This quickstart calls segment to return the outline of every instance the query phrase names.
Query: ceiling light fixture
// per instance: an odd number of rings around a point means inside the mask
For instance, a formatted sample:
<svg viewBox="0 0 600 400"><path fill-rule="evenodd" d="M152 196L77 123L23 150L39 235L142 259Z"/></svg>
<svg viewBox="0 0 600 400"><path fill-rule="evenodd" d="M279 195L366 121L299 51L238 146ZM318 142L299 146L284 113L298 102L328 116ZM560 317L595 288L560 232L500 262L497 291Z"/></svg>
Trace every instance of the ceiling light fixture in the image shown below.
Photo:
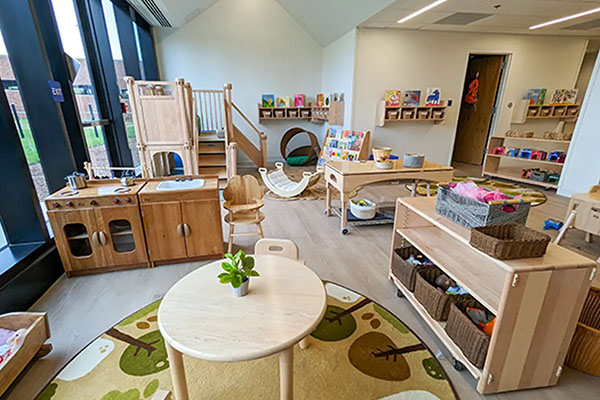
<svg viewBox="0 0 600 400"><path fill-rule="evenodd" d="M446 2L448 0L438 0L433 3L397 21L397 23L403 23L421 14L426 12L431 9L436 7Z"/></svg>
<svg viewBox="0 0 600 400"><path fill-rule="evenodd" d="M543 23L529 27L530 30L532 30L559 23L573 19L579 18L585 16L596 13L600 12L600 8L596 8L591 10L572 15L564 17L554 20Z"/></svg>

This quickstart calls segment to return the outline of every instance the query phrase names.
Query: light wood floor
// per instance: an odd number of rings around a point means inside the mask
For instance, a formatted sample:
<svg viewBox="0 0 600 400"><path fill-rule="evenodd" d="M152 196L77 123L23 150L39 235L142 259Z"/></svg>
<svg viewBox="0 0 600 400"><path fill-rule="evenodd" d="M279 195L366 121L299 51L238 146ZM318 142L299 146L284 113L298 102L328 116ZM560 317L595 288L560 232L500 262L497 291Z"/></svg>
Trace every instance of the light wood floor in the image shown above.
<svg viewBox="0 0 600 400"><path fill-rule="evenodd" d="M179 279L205 263L190 263L146 269L117 272L68 279L63 275L45 295L33 306L32 311L48 311L52 334L53 352L48 356L31 364L2 399L19 400L30 399L79 351L100 334L128 315L163 295ZM334 217L327 218L323 215L324 201L297 201L285 202L266 199L264 230L267 237L290 238L299 245L301 258L324 279L341 284L367 296L390 310L412 329L435 352L444 348L406 301L395 296L396 290L387 277L392 226L381 226L352 228L349 236L339 234L339 221ZM521 399L552 400L598 399L600 391L600 379L566 367L558 387L486 396L485 399ZM547 204L531 209L529 226L540 229L547 217L563 219L568 200L549 191ZM450 355L443 349L442 363L461 399L483 399L475 390L475 382L467 372L457 372L452 368ZM383 185L366 188L361 194L375 201L389 200L409 194L402 185ZM585 244L582 232L571 231L563 244L576 247L595 260L600 254L600 237L595 243ZM243 237L236 241L236 248L240 247L252 252L255 237Z"/></svg>

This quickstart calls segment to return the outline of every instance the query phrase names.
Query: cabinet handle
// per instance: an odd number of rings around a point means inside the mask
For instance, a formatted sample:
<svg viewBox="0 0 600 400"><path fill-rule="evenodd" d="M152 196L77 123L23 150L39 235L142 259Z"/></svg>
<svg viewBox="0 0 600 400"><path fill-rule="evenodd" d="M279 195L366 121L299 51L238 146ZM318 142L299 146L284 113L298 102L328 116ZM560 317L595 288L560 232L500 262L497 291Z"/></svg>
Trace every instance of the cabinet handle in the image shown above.
<svg viewBox="0 0 600 400"><path fill-rule="evenodd" d="M93 232L92 237L92 243L97 246L100 246L100 243L98 239L98 232Z"/></svg>
<svg viewBox="0 0 600 400"><path fill-rule="evenodd" d="M178 224L177 227L177 235L181 237L184 237L184 234L182 224Z"/></svg>
<svg viewBox="0 0 600 400"><path fill-rule="evenodd" d="M189 237L190 235L190 227L186 224L184 222L183 226L184 232L185 237Z"/></svg>
<svg viewBox="0 0 600 400"><path fill-rule="evenodd" d="M105 236L104 232L100 231L98 234L99 240L101 245L105 246L107 243L106 234Z"/></svg>

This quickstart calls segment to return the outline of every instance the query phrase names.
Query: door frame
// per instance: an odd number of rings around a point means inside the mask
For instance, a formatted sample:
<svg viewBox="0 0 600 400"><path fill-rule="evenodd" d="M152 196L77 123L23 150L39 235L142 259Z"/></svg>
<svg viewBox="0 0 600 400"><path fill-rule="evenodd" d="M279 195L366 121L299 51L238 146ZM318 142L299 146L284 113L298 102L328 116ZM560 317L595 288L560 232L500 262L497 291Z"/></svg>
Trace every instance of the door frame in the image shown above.
<svg viewBox="0 0 600 400"><path fill-rule="evenodd" d="M458 131L458 122L460 119L460 113L464 107L463 100L464 89L467 83L467 73L471 56L504 56L504 64L501 69L500 78L495 100L494 101L495 112L493 112L488 131L486 141L486 145L484 149L484 154L482 154L482 167L489 144L489 140L492 133L497 129L503 100L505 95L508 78L512 61L513 54L500 51L469 51L464 65L462 87L461 93L458 101L459 107L458 111L454 137L450 151L449 157L451 166L453 161L454 149L456 142Z"/></svg>

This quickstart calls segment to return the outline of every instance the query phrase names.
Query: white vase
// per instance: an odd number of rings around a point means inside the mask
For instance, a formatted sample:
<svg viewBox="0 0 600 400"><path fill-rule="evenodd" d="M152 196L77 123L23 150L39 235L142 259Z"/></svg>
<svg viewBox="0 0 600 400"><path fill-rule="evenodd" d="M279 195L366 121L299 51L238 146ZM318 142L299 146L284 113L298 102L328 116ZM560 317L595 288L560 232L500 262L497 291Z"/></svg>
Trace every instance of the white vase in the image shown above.
<svg viewBox="0 0 600 400"><path fill-rule="evenodd" d="M236 297L242 297L246 295L248 293L249 289L249 278L245 278L247 279L241 283L243 284L240 287L236 288L232 286L232 288L233 292Z"/></svg>

